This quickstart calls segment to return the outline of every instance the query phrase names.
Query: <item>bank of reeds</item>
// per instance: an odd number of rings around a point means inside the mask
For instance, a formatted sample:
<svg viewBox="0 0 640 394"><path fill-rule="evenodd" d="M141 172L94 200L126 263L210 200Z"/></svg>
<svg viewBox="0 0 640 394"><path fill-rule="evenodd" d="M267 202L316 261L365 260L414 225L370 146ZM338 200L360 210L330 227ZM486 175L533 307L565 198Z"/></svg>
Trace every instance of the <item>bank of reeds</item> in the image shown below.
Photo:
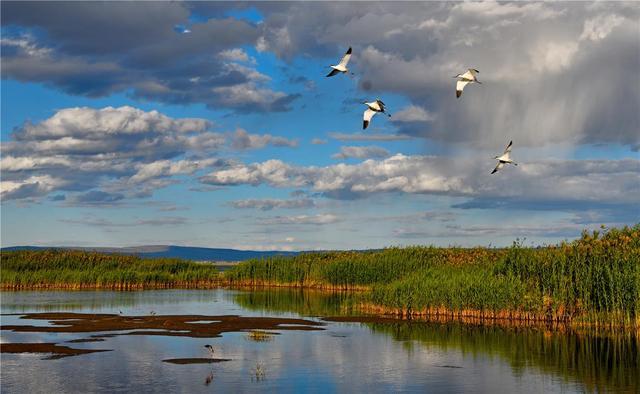
<svg viewBox="0 0 640 394"><path fill-rule="evenodd" d="M274 285L342 290L368 290L373 284L390 282L405 277L408 273L435 266L445 266L456 267L472 264L488 263L496 260L505 254L504 250L481 248L467 249L461 248L413 247L394 247L375 251L346 251L305 253L294 257L276 256L264 259L255 259L244 262L225 273L225 280L231 285L247 285L251 286Z"/></svg>
<svg viewBox="0 0 640 394"><path fill-rule="evenodd" d="M377 251L308 253L293 257L278 257L244 262L225 274L225 280L231 285L280 285L336 289L364 289L369 290L363 309L405 317L440 317L519 320L619 326L640 326L640 224L631 228L613 229L601 232L585 233L580 239L546 247L530 248L516 242L508 249L414 247L385 249Z"/></svg>
<svg viewBox="0 0 640 394"><path fill-rule="evenodd" d="M0 286L6 290L35 289L103 289L126 290L185 287L194 288L202 288L213 287L219 284L219 273L213 265L197 263L176 259L144 259L136 256L98 253L82 251L53 249L41 251L20 251L0 252Z"/></svg>

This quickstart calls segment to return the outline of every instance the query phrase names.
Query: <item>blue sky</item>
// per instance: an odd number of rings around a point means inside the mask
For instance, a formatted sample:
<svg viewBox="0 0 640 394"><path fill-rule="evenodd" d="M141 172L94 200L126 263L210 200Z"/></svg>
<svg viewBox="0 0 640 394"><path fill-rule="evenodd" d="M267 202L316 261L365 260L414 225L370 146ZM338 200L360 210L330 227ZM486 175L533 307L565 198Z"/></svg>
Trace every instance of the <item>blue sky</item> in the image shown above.
<svg viewBox="0 0 640 394"><path fill-rule="evenodd" d="M412 244L461 245L505 245L520 237L534 245L576 237L584 229L635 224L640 221L640 122L637 109L640 103L638 6L633 3L374 3L367 9L351 3L56 3L2 2L2 77L1 94L2 246L25 245L125 246L159 244L290 250L370 248ZM470 67L479 68L482 85L471 86L456 100L452 76ZM376 116L367 130L362 131L363 100L383 99L393 117ZM329 64L335 64L349 45L355 51L350 66L355 75L326 78ZM492 160L513 139L513 156L519 163L490 176L496 161ZM192 32L180 33L177 25Z"/></svg>

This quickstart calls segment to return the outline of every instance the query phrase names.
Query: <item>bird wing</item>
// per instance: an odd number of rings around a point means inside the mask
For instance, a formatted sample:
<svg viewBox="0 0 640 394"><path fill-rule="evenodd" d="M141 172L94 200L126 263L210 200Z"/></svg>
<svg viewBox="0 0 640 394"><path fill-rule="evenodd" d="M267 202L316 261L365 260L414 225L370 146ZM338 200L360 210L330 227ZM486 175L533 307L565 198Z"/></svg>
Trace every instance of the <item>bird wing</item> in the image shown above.
<svg viewBox="0 0 640 394"><path fill-rule="evenodd" d="M512 141L510 141L506 148L505 147L504 154L507 154L511 152L512 145Z"/></svg>
<svg viewBox="0 0 640 394"><path fill-rule="evenodd" d="M456 97L458 97L459 98L462 94L462 92L464 88L469 82L469 81L462 80L458 80L456 84Z"/></svg>
<svg viewBox="0 0 640 394"><path fill-rule="evenodd" d="M339 63L340 66L346 67L351 57L352 52L352 48L350 46L342 58Z"/></svg>
<svg viewBox="0 0 640 394"><path fill-rule="evenodd" d="M372 110L368 108L368 109L364 111L363 118L363 129L366 129L368 126L371 120L376 113L376 111Z"/></svg>
<svg viewBox="0 0 640 394"><path fill-rule="evenodd" d="M384 102L383 102L379 99L377 99L376 102L377 102L379 107L382 113L383 112L384 112L386 108L386 106Z"/></svg>
<svg viewBox="0 0 640 394"><path fill-rule="evenodd" d="M502 162L498 162L498 163L494 169L491 173L492 174L493 174L499 171L504 165L504 163Z"/></svg>
<svg viewBox="0 0 640 394"><path fill-rule="evenodd" d="M465 73L461 75L461 78L467 80L473 80L475 79L475 75L472 71L471 69L470 69L465 72Z"/></svg>
<svg viewBox="0 0 640 394"><path fill-rule="evenodd" d="M331 77L339 73L339 71L335 69L331 69L333 70L328 74L327 73L326 77Z"/></svg>

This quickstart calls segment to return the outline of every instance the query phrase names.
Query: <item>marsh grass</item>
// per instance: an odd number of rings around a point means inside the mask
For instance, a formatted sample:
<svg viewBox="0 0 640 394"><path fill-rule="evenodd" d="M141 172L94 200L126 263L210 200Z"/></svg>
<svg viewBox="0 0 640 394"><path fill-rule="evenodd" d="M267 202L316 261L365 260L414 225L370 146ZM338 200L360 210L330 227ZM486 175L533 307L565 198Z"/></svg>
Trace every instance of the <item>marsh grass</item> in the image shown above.
<svg viewBox="0 0 640 394"><path fill-rule="evenodd" d="M363 289L367 291L363 305L365 309L407 317L448 315L458 317L575 323L598 325L640 325L640 224L630 228L610 229L602 232L584 233L580 239L551 246L536 248L525 247L518 241L507 249L418 247L390 248L377 251L308 253L293 257L275 257L244 262L225 273L225 280L231 285L279 285L336 289Z"/></svg>
<svg viewBox="0 0 640 394"><path fill-rule="evenodd" d="M197 263L176 259L145 259L134 256L96 253L81 251L52 249L41 251L21 251L1 252L0 281L3 289L61 288L66 289L96 288L117 289L166 288L175 287L211 287L217 284L219 273L213 265Z"/></svg>

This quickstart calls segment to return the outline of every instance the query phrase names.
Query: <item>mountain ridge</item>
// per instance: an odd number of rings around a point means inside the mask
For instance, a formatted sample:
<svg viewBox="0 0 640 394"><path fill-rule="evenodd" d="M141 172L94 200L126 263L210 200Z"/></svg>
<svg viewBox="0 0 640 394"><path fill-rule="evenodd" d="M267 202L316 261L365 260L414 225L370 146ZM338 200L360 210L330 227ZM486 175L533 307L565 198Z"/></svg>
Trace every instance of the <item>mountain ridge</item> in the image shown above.
<svg viewBox="0 0 640 394"><path fill-rule="evenodd" d="M168 245L148 245L129 247L76 247L42 246L23 245L0 248L1 251L31 250L40 250L53 249L94 251L102 253L107 253L131 255L135 255L148 258L178 258L196 261L231 261L229 262L241 261L254 258L263 258L277 255L288 256L292 256L301 253L296 251L266 251L242 250L226 248L214 248Z"/></svg>

